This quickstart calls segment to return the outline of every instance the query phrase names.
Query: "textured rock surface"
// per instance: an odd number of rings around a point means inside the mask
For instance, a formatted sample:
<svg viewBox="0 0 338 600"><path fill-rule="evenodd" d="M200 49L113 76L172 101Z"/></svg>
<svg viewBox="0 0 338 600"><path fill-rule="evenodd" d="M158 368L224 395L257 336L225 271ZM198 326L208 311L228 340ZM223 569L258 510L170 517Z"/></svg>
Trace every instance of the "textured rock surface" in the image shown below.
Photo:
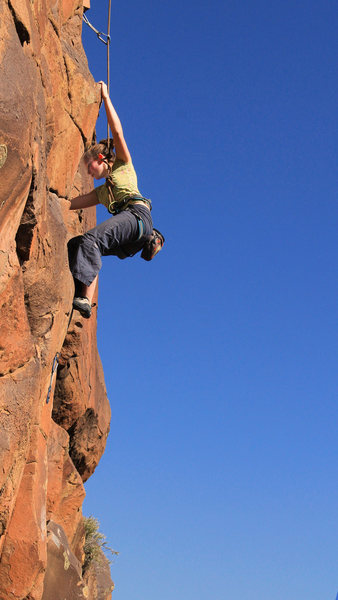
<svg viewBox="0 0 338 600"><path fill-rule="evenodd" d="M77 559L69 545L67 537L62 527L53 521L49 521L47 525L47 562L48 566L44 582L44 587L42 600L110 600L114 585L111 579L109 562L102 551L100 557L90 566L84 576L82 574L82 563Z"/></svg>
<svg viewBox="0 0 338 600"><path fill-rule="evenodd" d="M100 559L90 566L84 575L84 579L88 592L88 597L91 600L110 600L112 591L114 590L114 584L111 578L109 561L102 551Z"/></svg>
<svg viewBox="0 0 338 600"><path fill-rule="evenodd" d="M44 582L44 588L42 600L88 600L92 598L88 592L88 587L83 580L82 575L82 567L81 563L74 555L69 547L67 538L62 527L50 520L47 530L48 544L48 567Z"/></svg>
<svg viewBox="0 0 338 600"><path fill-rule="evenodd" d="M93 330L87 327L85 321L77 315L72 319L60 357L60 364L57 377L54 398L53 419L70 433L70 455L84 481L92 474L105 447L107 432L107 423L110 417L109 407L105 400L103 375L101 365L97 358L96 343ZM82 352L86 347L86 354Z"/></svg>
<svg viewBox="0 0 338 600"><path fill-rule="evenodd" d="M92 141L99 104L99 92L90 74L81 42L83 0L3 0L0 4L0 463L0 600L41 600L46 582L52 577L47 566L47 521L52 520L62 531L74 560L82 560L83 532L81 507L84 496L83 481L92 474L104 449L109 428L110 415L101 364L96 347L96 314L88 322L74 314L67 333L74 284L68 268L67 241L95 224L95 209L70 213L65 197L88 191L90 183L82 166L78 167L84 148ZM47 405L46 400L54 357L61 350L60 367L53 381L51 400Z"/></svg>

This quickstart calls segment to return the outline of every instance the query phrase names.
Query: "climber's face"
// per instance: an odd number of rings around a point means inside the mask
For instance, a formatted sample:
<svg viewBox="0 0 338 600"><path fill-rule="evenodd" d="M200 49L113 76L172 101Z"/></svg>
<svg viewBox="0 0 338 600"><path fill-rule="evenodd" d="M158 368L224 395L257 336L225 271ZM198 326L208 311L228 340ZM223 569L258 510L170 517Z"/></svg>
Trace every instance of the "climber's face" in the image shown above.
<svg viewBox="0 0 338 600"><path fill-rule="evenodd" d="M96 179L100 179L107 176L108 172L108 169L106 163L101 159L91 159L87 164L87 170L89 175Z"/></svg>

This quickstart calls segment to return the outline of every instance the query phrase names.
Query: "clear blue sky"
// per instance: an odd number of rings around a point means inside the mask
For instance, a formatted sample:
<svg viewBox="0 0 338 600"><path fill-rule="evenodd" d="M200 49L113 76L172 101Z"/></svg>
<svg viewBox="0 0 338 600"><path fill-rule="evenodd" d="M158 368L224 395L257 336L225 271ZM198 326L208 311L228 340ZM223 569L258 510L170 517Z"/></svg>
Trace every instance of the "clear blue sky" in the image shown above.
<svg viewBox="0 0 338 600"><path fill-rule="evenodd" d="M337 228L336 177L337 154L336 103L337 16L335 3L327 0L234 2L175 0L168 2L130 0L112 4L111 97L121 118L143 194L153 199L153 222L166 234L166 247L153 262L104 258L99 287L98 340L112 411L111 432L104 457L88 484L84 511L97 517L110 545L121 553L111 568L118 600L334 600L338 591L337 552L337 443L336 232ZM105 48L84 24L84 43L95 80L106 79ZM106 30L107 0L93 0L88 17L99 29ZM103 113L98 122L98 138L105 137L106 127ZM98 208L99 222L109 216L102 207Z"/></svg>

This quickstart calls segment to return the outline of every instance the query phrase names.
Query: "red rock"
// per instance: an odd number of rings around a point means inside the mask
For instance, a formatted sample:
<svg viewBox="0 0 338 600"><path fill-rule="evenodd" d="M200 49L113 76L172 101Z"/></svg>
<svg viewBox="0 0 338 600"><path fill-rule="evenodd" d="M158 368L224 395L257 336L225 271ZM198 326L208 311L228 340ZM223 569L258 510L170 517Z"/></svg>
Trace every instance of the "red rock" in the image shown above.
<svg viewBox="0 0 338 600"><path fill-rule="evenodd" d="M59 524L50 521L48 525L48 560L44 584L44 588L42 600L64 600L68 598L72 600L89 600L88 589L82 578L82 569L81 562L75 557L70 548L65 533Z"/></svg>
<svg viewBox="0 0 338 600"><path fill-rule="evenodd" d="M94 562L83 576L84 581L88 589L88 597L91 600L111 600L113 590L115 586L111 578L109 561L102 551L101 551L99 560Z"/></svg>
<svg viewBox="0 0 338 600"><path fill-rule="evenodd" d="M82 558L83 530L81 507L84 495L83 482L93 471L103 452L109 428L110 410L105 390L102 369L96 346L96 314L87 323L74 315L67 335L67 329L73 293L73 281L68 267L67 240L95 224L95 211L70 212L64 196L89 191L89 179L83 166L77 167L85 146L92 140L98 111L99 91L92 78L81 43L82 7L80 0L49 0L45 2L11 0L11 3L0 3L0 271L0 372L1 376L0 419L0 592L0 600L41 600L46 588L47 551L46 518L56 519L68 538L67 543L75 558ZM51 419L55 386L56 390L55 407L60 406L59 426ZM60 351L60 371L51 378L54 356ZM51 383L51 401L46 405L47 392ZM82 348L89 348L85 355Z"/></svg>
<svg viewBox="0 0 338 600"><path fill-rule="evenodd" d="M79 12L79 10L82 14L82 1L80 0L62 0L62 15L63 23L68 20L71 16L74 16L75 12Z"/></svg>
<svg viewBox="0 0 338 600"><path fill-rule="evenodd" d="M34 356L35 350L27 316L24 300L24 289L21 271L18 264L18 269L11 269L11 278L7 280L7 286L3 284L0 300L0 374L2 376L23 366ZM4 271L1 279L3 279Z"/></svg>
<svg viewBox="0 0 338 600"><path fill-rule="evenodd" d="M47 557L46 550L46 485L46 439L36 425L32 432L32 439L26 465L24 469L11 520L8 527L0 565L1 597L7 598L25 598L34 586L41 589Z"/></svg>
<svg viewBox="0 0 338 600"><path fill-rule="evenodd" d="M65 430L54 423L52 423L51 429L48 440L48 476L47 499L47 519L52 520L62 526L68 540L70 546L75 555L79 554L77 559L81 560L82 556L82 550L78 548L77 541L77 533L82 524L82 511L81 509L85 493L82 480L69 455L69 437Z"/></svg>

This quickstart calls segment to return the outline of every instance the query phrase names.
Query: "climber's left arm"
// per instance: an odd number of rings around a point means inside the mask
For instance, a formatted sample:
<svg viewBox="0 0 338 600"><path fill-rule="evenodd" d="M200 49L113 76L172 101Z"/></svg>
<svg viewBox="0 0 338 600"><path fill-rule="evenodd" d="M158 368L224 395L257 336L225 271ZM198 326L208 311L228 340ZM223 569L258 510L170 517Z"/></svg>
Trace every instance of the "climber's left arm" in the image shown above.
<svg viewBox="0 0 338 600"><path fill-rule="evenodd" d="M112 103L108 94L107 85L102 81L100 81L101 89L101 95L104 102L107 118L113 137L116 157L126 163L131 162L131 156L127 145L124 137L122 125L120 120Z"/></svg>
<svg viewBox="0 0 338 600"><path fill-rule="evenodd" d="M99 203L98 200L95 190L92 190L92 191L86 194L78 196L69 200L70 204L69 208L70 210L74 210L91 207L96 205Z"/></svg>

